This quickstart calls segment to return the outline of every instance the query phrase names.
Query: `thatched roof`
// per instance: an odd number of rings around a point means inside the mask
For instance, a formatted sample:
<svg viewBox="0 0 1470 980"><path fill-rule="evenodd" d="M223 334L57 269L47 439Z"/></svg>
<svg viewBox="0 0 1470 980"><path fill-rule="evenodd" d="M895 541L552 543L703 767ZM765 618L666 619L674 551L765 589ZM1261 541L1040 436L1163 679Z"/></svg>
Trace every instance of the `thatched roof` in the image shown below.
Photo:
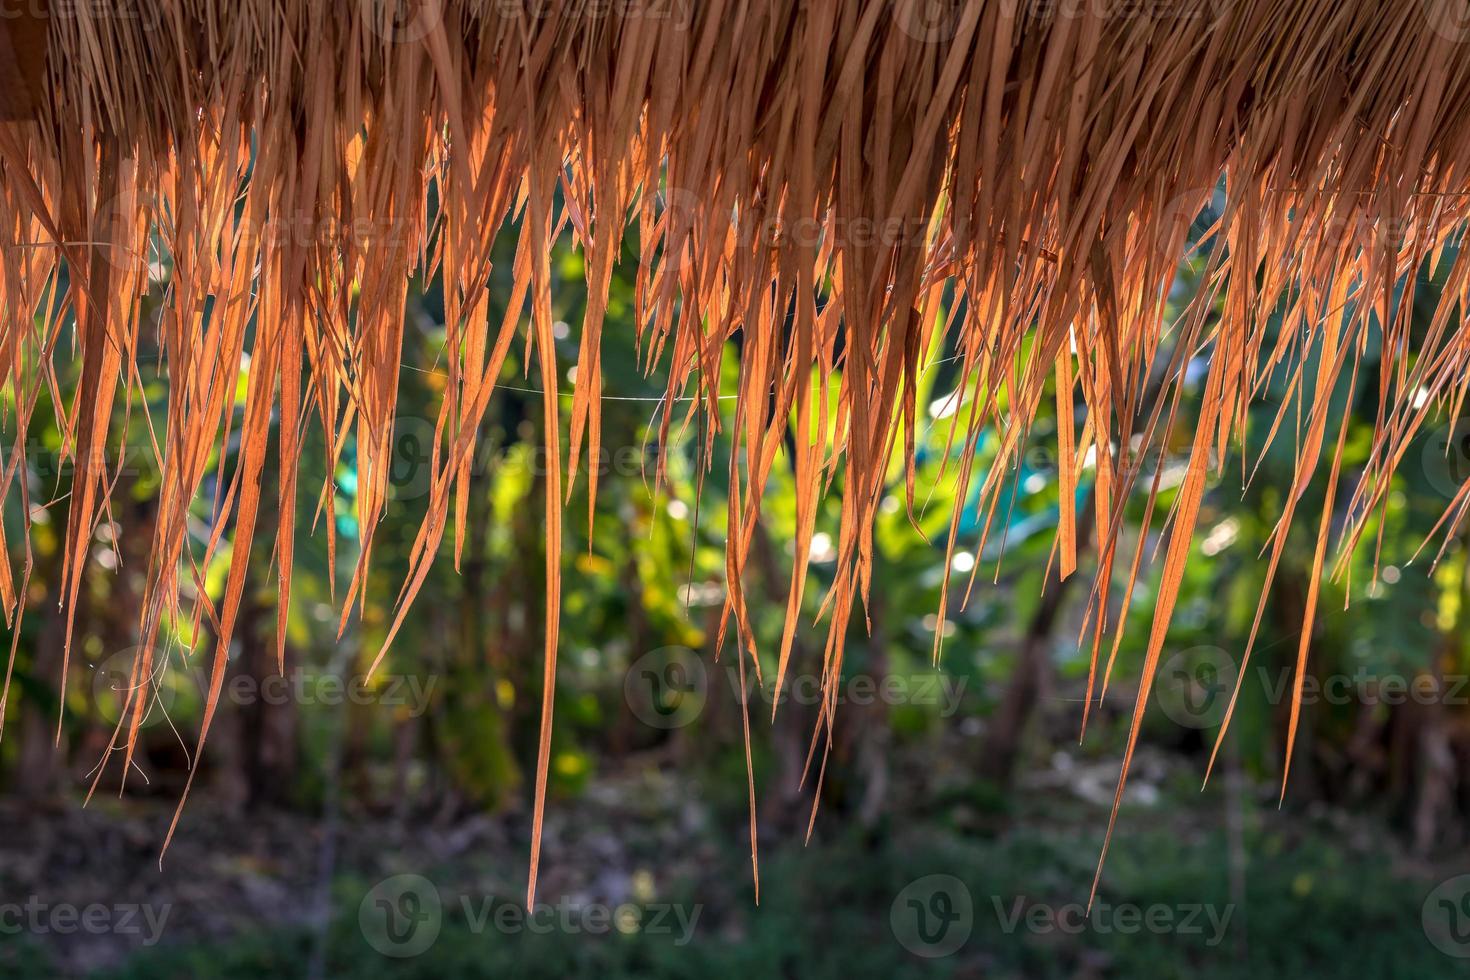
<svg viewBox="0 0 1470 980"><path fill-rule="evenodd" d="M430 505L394 630L452 527L457 555L473 440L509 347L524 336L538 356L549 452L546 693L535 823L540 834L556 655L563 474L599 447L600 344L609 274L629 229L637 231L640 342L678 395L717 422L714 388L729 337L743 335L732 437L727 619L745 657L755 649L741 579L766 477L796 416L797 544L778 678L787 666L819 499L841 472L841 530L823 675L839 676L845 628L870 579L873 522L892 452L914 447L916 373L944 342L962 355L962 387L979 406L964 440L963 482L981 430L1000 434L1002 463L1013 461L1055 377L1063 509L1056 554L1063 575L1076 568L1079 462L1095 449L1099 583L1136 576L1137 555L1117 555L1121 509L1144 452L1173 416L1184 363L1207 354L1206 394L1172 522L1124 774L1175 599L1214 450L1245 438L1245 410L1270 372L1288 371L1308 410L1278 427L1300 442L1297 474L1269 552L1273 572L1302 492L1321 470L1328 506L1353 516L1337 536L1324 516L1315 558L1319 570L1386 497L1393 468L1430 413L1462 408L1470 349L1459 318L1470 269L1453 246L1470 188L1470 28L1455 0L1151 0L850 0L798 3L787 0L363 0L59 1L0 23L5 116L0 128L0 368L18 403L17 449L54 357L80 358L83 396L61 409L77 471L67 523L66 602L75 603L88 543L111 486L103 463L112 403L130 388L151 241L175 263L159 326L170 384L166 425L155 434L164 480L140 635L151 651L164 613L178 608L188 509L230 418L242 352L251 356L240 465L218 506L214 539L235 536L218 624L204 739L215 711L258 509L280 505L279 559L282 618L289 598L298 423L313 416L337 450L354 429L361 461L362 559L344 606L357 599L384 505L408 276L421 271L443 278L451 381L439 421ZM585 249L588 294L567 448L559 445L547 243L568 233ZM1372 337L1385 358L1377 439L1361 480L1339 481L1345 419L1326 410L1336 380L1356 370ZM1164 323L1165 297L1201 205L1224 186L1201 295L1175 323ZM489 323L486 286L492 240L513 219L520 239L508 315ZM1410 340L1416 269L1452 262L1433 327ZM259 496L271 418L279 412L284 479L277 502ZM147 690L142 684L117 744L130 757ZM0 562L0 599L10 617L21 607L13 570ZM990 470L979 507L989 526L1005 465ZM1163 349L1170 364L1155 398L1147 375ZM1095 615L1094 660L1114 625ZM1463 487L1446 516L1455 525L1470 503ZM0 490L26 495L11 464ZM841 378L835 401L811 378ZM74 347L55 347L74 316Z"/></svg>

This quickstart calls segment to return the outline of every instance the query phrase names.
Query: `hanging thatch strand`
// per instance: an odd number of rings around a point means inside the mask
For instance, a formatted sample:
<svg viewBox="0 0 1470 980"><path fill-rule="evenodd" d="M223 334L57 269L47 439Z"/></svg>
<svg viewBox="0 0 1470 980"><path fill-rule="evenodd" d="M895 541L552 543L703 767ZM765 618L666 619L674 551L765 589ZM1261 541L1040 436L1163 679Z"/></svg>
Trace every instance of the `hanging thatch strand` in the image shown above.
<svg viewBox="0 0 1470 980"><path fill-rule="evenodd" d="M977 489L986 530L1050 379L1057 394L1062 512L1055 557L1064 576L1077 568L1079 470L1094 455L1098 568L1090 630L1096 683L1098 652L1123 632L1097 597L1138 578L1141 554L1119 556L1122 505L1177 411L1185 364L1208 362L1196 433L1177 497L1118 794L1124 783L1211 466L1244 438L1247 406L1271 374L1285 371L1304 410L1267 433L1299 441L1299 462L1268 552L1274 574L1299 499L1321 468L1328 488L1314 561L1322 572L1330 539L1351 548L1419 427L1436 410L1459 414L1470 372L1470 337L1455 314L1470 286L1454 242L1470 187L1470 29L1451 0L1160 0L1156 3L878 0L351 0L87 0L0 21L1 372L15 406L14 450L0 482L30 509L23 469L25 428L39 397L58 398L52 362L64 336L82 367L78 398L56 406L74 473L66 532L63 603L75 608L90 537L108 509L113 402L138 396L139 305L157 249L174 263L157 325L168 383L167 419L149 433L163 475L129 711L113 741L127 771L150 696L161 622L185 614L210 622L216 639L200 746L215 715L259 509L279 506L278 560L282 625L290 598L296 459L312 418L336 455L356 435L363 546L342 615L360 598L387 486L406 293L411 274L443 277L450 381L436 428L430 502L388 636L390 641L451 527L458 560L475 436L510 348L523 335L539 366L548 450L546 685L534 822L539 842L556 664L564 474L600 449L600 343L610 275L628 231L640 241L636 319L649 364L731 441L726 624L759 671L742 579L768 475L795 419L796 548L776 682L787 672L820 498L839 482L842 515L823 666L829 726L849 618L870 587L873 524L891 458L906 454L912 507L918 365L947 338L962 359L960 389L976 408L962 437L961 501L981 430L998 434L1001 458ZM551 241L568 230L585 253L588 294L565 460L561 454L548 256ZM1336 382L1356 372L1370 342L1384 357L1376 442L1359 480L1339 480L1347 414L1327 411ZM222 598L208 599L186 525L215 449L238 424L239 466L217 493L208 553L234 533ZM1224 187L1200 297L1172 324L1163 323L1166 295L1202 204ZM488 322L491 242L513 220L520 240L504 319ZM1409 342L1416 269L1451 262L1433 325ZM715 380L734 334L743 335L735 410L722 423ZM280 418L280 496L260 499L271 419ZM0 600L14 629L25 589L0 562ZM1298 700L1316 596L1315 574L1296 670ZM1470 485L1454 497L1443 525L1453 528L1470 507ZM243 422L233 416L240 365L249 354ZM1161 397L1149 397L1151 365L1168 360Z"/></svg>

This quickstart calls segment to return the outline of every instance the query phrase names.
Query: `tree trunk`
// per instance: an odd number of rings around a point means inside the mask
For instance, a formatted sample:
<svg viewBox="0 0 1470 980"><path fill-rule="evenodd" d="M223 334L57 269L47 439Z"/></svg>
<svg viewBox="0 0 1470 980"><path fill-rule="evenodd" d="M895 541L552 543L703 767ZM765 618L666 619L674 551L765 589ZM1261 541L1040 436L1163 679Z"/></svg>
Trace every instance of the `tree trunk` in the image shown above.
<svg viewBox="0 0 1470 980"><path fill-rule="evenodd" d="M1076 572L1064 580L1060 576L1059 557L1047 570L1042 596L1030 620L1018 651L1016 665L999 707L987 728L978 762L979 774L1003 788L1011 786L1027 729L1034 713L1051 666L1049 653L1050 641L1066 597L1075 583L1084 576ZM1090 547L1095 523L1095 488L1088 492L1077 519L1076 545L1079 556Z"/></svg>

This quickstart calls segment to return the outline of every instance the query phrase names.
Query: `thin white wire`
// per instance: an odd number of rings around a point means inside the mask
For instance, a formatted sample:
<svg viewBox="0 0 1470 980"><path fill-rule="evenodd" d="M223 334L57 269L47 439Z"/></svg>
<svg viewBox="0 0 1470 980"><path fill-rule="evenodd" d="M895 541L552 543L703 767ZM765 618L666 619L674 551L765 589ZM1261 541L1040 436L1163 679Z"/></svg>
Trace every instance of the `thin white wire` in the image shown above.
<svg viewBox="0 0 1470 980"><path fill-rule="evenodd" d="M607 401L632 402L666 402L671 400L666 396L621 396L603 394L600 400ZM540 394L544 393L545 389L504 384L495 384L496 389L525 393ZM921 376L937 365L961 359L964 355L956 355L928 362L921 370ZM445 372L424 369L402 363L403 368L425 374L440 375ZM702 396L677 396L671 401L678 402L701 400ZM740 397L735 394L718 395L717 400L732 400ZM558 390L556 394L560 397L572 397L575 392Z"/></svg>

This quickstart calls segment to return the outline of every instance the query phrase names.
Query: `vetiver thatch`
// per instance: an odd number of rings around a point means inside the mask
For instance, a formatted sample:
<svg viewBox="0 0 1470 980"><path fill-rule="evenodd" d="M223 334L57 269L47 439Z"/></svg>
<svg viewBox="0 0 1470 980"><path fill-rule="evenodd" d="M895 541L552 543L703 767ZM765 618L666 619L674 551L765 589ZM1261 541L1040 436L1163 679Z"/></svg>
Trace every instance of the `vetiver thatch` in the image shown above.
<svg viewBox="0 0 1470 980"><path fill-rule="evenodd" d="M0 71L9 122L0 125L0 218L4 231L0 368L17 401L16 453L63 336L83 363L81 398L60 410L76 472L67 531L66 602L75 603L88 541L107 504L110 405L135 387L136 310L153 241L175 264L159 327L169 378L167 424L154 434L164 477L130 718L113 742L130 759L161 617L180 612L187 510L230 419L242 353L251 355L239 468L217 505L212 548L232 526L235 542L223 601L191 612L218 622L202 742L216 707L258 508L281 505L278 555L282 617L289 598L294 458L311 417L338 451L355 429L361 469L362 558L343 607L357 598L384 503L407 277L442 275L448 315L448 393L438 423L430 507L397 612L395 630L451 526L458 555L474 434L512 342L537 352L548 437L557 441L558 385L549 301L549 241L569 232L586 252L588 301L572 407L568 470L599 447L599 346L609 273L630 227L641 244L637 317L647 358L716 425L715 383L728 338L744 332L732 437L727 617L744 658L754 649L741 577L766 478L794 417L798 541L777 681L787 668L819 498L842 472L842 521L823 677L839 676L845 624L868 588L872 523L891 458L915 445L915 374L948 335L963 358L962 389L981 406L965 438L963 481L982 426L1001 434L1002 460L1014 462L1050 376L1056 377L1063 511L1055 558L1066 575L1077 566L1074 491L1082 459L1095 450L1099 585L1136 578L1142 555L1117 555L1122 502L1175 409L1184 364L1207 351L1206 396L1171 527L1123 777L1165 635L1212 456L1244 436L1245 408L1271 371L1288 371L1311 411L1251 440L1298 439L1300 463L1270 550L1274 570L1300 495L1321 468L1329 487L1315 558L1321 572L1331 543L1353 545L1417 428L1437 410L1461 411L1470 345L1459 319L1470 276L1454 245L1470 184L1470 25L1455 0L1151 0L839 0L565 0L179 0L58 2L0 22L0 38L26 57ZM1370 341L1385 351L1377 438L1362 480L1338 487L1346 421L1326 411L1335 381L1357 367ZM546 683L535 821L539 838L556 660L563 446L549 452ZM1225 207L1210 237L1206 288L1177 323L1163 323L1164 301L1195 216L1223 179ZM508 220L519 224L514 290L504 321L488 323L486 286L491 241ZM1409 342L1416 269L1453 262L1432 329ZM261 501L259 480L273 412L282 419L280 501ZM1144 397L1162 341L1173 355L1160 398ZM980 497L987 528L998 502L1005 466L993 468ZM24 589L0 562L0 597L10 618ZM1122 628L1095 614L1093 660ZM1351 494L1349 525L1330 527L1336 493ZM26 496L13 455L0 490ZM1466 486L1445 515L1453 527L1470 505ZM1268 348L1266 322L1273 313L1287 326ZM812 376L841 379L835 402ZM44 33L48 76L34 56Z"/></svg>

